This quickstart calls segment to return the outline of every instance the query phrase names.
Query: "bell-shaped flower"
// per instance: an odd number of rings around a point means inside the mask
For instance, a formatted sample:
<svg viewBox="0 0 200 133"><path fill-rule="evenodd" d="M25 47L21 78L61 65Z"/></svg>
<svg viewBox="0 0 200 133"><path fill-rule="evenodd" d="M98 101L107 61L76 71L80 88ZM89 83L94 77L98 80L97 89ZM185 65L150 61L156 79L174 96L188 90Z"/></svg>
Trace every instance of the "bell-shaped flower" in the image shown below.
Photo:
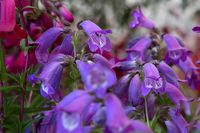
<svg viewBox="0 0 200 133"><path fill-rule="evenodd" d="M168 133L180 133L180 131L179 130L173 122L169 120L165 121L165 124L167 128Z"/></svg>
<svg viewBox="0 0 200 133"><path fill-rule="evenodd" d="M43 66L42 72L40 73L39 78L41 81L41 83L40 92L43 97L57 101L60 99L59 88L59 86L63 69L63 67L62 65L65 61L67 57L66 56L62 54L59 54L56 56Z"/></svg>
<svg viewBox="0 0 200 133"><path fill-rule="evenodd" d="M179 79L177 75L171 67L163 61L162 60L159 64L159 69L161 72L166 81L176 86L177 87L179 87L178 79L179 81Z"/></svg>
<svg viewBox="0 0 200 133"><path fill-rule="evenodd" d="M148 29L152 29L155 28L154 23L144 15L141 9L139 7L139 10L134 10L132 13L132 20L129 24L129 27L132 28L143 27Z"/></svg>
<svg viewBox="0 0 200 133"><path fill-rule="evenodd" d="M164 82L162 76L161 78L158 70L154 64L150 63L146 63L143 67L144 75L144 79L141 89L142 95L145 96L149 94L149 93L152 89L156 92L158 92L163 93L164 91Z"/></svg>
<svg viewBox="0 0 200 133"><path fill-rule="evenodd" d="M1 0L0 3L0 31L8 32L13 30L16 24L16 13L15 0Z"/></svg>
<svg viewBox="0 0 200 133"><path fill-rule="evenodd" d="M178 130L179 132L177 133L188 133L188 128L187 130L188 123L187 122L181 114L180 112L175 109L171 108L169 112L169 114L171 118L171 121L174 123L170 123L171 128L174 128L174 131ZM169 127L169 123L167 123L168 125ZM174 124L173 126L171 125ZM169 133L169 130L168 131Z"/></svg>
<svg viewBox="0 0 200 133"><path fill-rule="evenodd" d="M107 130L111 132L112 133L121 133L127 129L125 128L128 128L131 124L131 122L126 115L122 105L119 99L113 94L107 94L105 98L105 102L106 116L106 126Z"/></svg>
<svg viewBox="0 0 200 133"><path fill-rule="evenodd" d="M88 40L88 44L89 48L92 52L97 52L97 50L100 50L101 54L104 50L107 51L111 51L111 43L109 39L106 35L111 33L113 31L109 30L103 30L98 26L94 23L89 20L84 20L86 21L83 21L80 25L84 30L87 34L89 38Z"/></svg>
<svg viewBox="0 0 200 133"><path fill-rule="evenodd" d="M129 94L128 92L129 98L129 102L134 106L139 105L137 104L141 103L141 86L142 82L140 78L139 74L137 74L131 79L129 87Z"/></svg>
<svg viewBox="0 0 200 133"><path fill-rule="evenodd" d="M192 61L190 57L187 57L185 61L181 61L176 65L184 72L185 76L185 80L186 80L188 85L193 89L197 89L199 87L200 83L200 76L198 71L200 68L195 65Z"/></svg>
<svg viewBox="0 0 200 133"><path fill-rule="evenodd" d="M166 93L168 96L176 106L178 110L182 104L185 111L185 113L189 115L190 113L190 106L188 102L190 101L182 94L182 93L177 87L169 83L166 83L165 89Z"/></svg>
<svg viewBox="0 0 200 133"><path fill-rule="evenodd" d="M57 105L56 110L58 111L57 122L57 133L80 133L84 132L85 129L82 123L81 116L82 113L87 106L93 101L93 97L89 95L86 91L80 90L75 90L69 94Z"/></svg>
<svg viewBox="0 0 200 133"><path fill-rule="evenodd" d="M116 83L116 77L115 73L112 69L105 65L103 65L97 62L98 63L90 62L86 62L79 60L77 62L77 66L79 70L83 81L86 88L87 89L91 91L94 91L98 98L99 97L103 97L105 94L107 89Z"/></svg>
<svg viewBox="0 0 200 133"><path fill-rule="evenodd" d="M185 61L187 57L188 53L188 49L187 51L177 38L169 34L165 34L163 37L163 39L166 45L167 50L166 61L172 60L174 63L178 63L179 61L180 60Z"/></svg>
<svg viewBox="0 0 200 133"><path fill-rule="evenodd" d="M69 22L73 22L74 21L74 17L72 13L70 12L68 8L63 5L60 7L59 6L59 10L61 17L65 18L63 19Z"/></svg>
<svg viewBox="0 0 200 133"><path fill-rule="evenodd" d="M149 37L144 37L140 38L135 44L134 43L132 47L126 50L128 53L128 57L129 55L130 60L134 60L145 61L145 55L147 50L150 46L152 41Z"/></svg>
<svg viewBox="0 0 200 133"><path fill-rule="evenodd" d="M195 26L195 28L194 26L192 30L195 32L200 33L200 26Z"/></svg>
<svg viewBox="0 0 200 133"><path fill-rule="evenodd" d="M39 63L43 64L47 62L49 57L49 54L48 49L51 47L58 37L59 35L60 37L61 33L63 33L64 30L61 28L54 27L52 28L51 28L42 34L35 42L37 45L38 43L38 45L35 52L36 57Z"/></svg>

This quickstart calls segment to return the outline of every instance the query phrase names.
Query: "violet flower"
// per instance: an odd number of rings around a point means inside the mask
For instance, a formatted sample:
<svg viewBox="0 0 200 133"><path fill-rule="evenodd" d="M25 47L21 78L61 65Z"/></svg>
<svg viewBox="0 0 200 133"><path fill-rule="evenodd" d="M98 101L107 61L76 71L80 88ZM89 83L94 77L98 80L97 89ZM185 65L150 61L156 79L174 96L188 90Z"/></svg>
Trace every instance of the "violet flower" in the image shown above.
<svg viewBox="0 0 200 133"><path fill-rule="evenodd" d="M129 24L129 27L132 28L136 28L140 26L148 29L153 29L155 27L153 22L147 18L146 19L146 15L145 17L141 9L139 7L139 10L134 10L132 13L132 20Z"/></svg>
<svg viewBox="0 0 200 133"><path fill-rule="evenodd" d="M184 73L185 74L185 78L187 82L188 85L193 89L198 89L196 88L200 85L199 72L196 70L199 70L200 68L196 67L196 66L192 61L190 57L187 57L185 61L180 61L177 65Z"/></svg>
<svg viewBox="0 0 200 133"><path fill-rule="evenodd" d="M185 113L189 115L191 113L190 110L190 106L188 102L190 101L182 94L182 93L177 87L169 83L166 83L166 90L165 88L166 93L175 105L176 105L177 109L180 109L181 105L182 104L184 108L185 112Z"/></svg>
<svg viewBox="0 0 200 133"><path fill-rule="evenodd" d="M39 63L43 64L47 62L49 57L49 53L48 50L53 44L58 37L59 36L64 32L64 30L60 28L54 27L52 28L51 28L42 34L39 38L40 39L37 39L35 43L39 45L38 46L36 49L35 54L37 59Z"/></svg>
<svg viewBox="0 0 200 133"><path fill-rule="evenodd" d="M103 30L98 26L94 23L89 20L84 20L86 21L83 21L80 25L84 30L87 34L89 38L88 40L88 44L89 48L92 52L97 52L97 50L100 50L101 54L104 50L107 51L111 51L111 43L109 39L106 35L111 33L113 31L109 30Z"/></svg>
<svg viewBox="0 0 200 133"><path fill-rule="evenodd" d="M89 95L86 91L80 90L75 90L68 95L57 105L56 110L58 111L57 122L57 133L81 133L86 131L84 130L88 130L87 128L83 126L81 118L81 115L82 113L86 108L93 100L93 97Z"/></svg>
<svg viewBox="0 0 200 133"><path fill-rule="evenodd" d="M162 60L159 64L159 69L161 72L166 81L176 86L177 87L179 87L178 79L179 81L179 79L177 75L171 67L163 61Z"/></svg>
<svg viewBox="0 0 200 133"><path fill-rule="evenodd" d="M200 26L195 26L195 28L194 26L192 30L195 32L200 33Z"/></svg>
<svg viewBox="0 0 200 133"><path fill-rule="evenodd" d="M147 49L150 47L152 40L148 37L142 37L144 38L140 38L135 44L134 43L132 47L126 50L128 53L128 57L129 55L130 60L136 60L145 61L145 57Z"/></svg>
<svg viewBox="0 0 200 133"><path fill-rule="evenodd" d="M13 30L16 24L16 13L15 0L1 0L0 3L0 31L8 32Z"/></svg>
<svg viewBox="0 0 200 133"><path fill-rule="evenodd" d="M60 14L64 19L65 20L69 22L73 22L74 21L74 17L72 13L70 12L68 8L63 5L60 7L59 6L59 10Z"/></svg>
<svg viewBox="0 0 200 133"><path fill-rule="evenodd" d="M146 63L143 67L144 75L144 82L141 88L142 95L144 96L148 95L148 94L152 89L156 92L163 93L164 91L164 82L162 78L162 76L161 78L158 70L154 64L150 63Z"/></svg>
<svg viewBox="0 0 200 133"><path fill-rule="evenodd" d="M113 85L115 84L116 80L116 76L114 71L110 68L105 65L103 65L99 63L89 63L78 60L77 62L77 66L80 72L81 76L87 90L94 91L97 96L99 97L103 97L105 94L107 89Z"/></svg>
<svg viewBox="0 0 200 133"><path fill-rule="evenodd" d="M188 53L188 50L185 49L177 38L169 34L165 34L163 37L163 39L165 43L167 48L167 53L166 58L167 62L168 60L172 60L174 63L178 63L179 61L180 60L185 61L187 57Z"/></svg>
<svg viewBox="0 0 200 133"><path fill-rule="evenodd" d="M142 82L140 78L139 74L137 74L131 79L129 87L129 94L128 92L129 98L129 102L134 106L139 105L137 104L141 103L141 86Z"/></svg>

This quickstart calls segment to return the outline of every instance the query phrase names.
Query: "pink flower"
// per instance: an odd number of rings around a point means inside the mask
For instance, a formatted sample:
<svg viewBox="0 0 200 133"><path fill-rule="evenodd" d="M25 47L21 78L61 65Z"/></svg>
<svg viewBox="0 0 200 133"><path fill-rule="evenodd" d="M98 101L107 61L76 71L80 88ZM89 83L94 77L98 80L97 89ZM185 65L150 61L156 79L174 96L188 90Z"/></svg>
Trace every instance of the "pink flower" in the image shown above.
<svg viewBox="0 0 200 133"><path fill-rule="evenodd" d="M16 17L15 19L16 14L15 5L15 1L13 0L1 0L0 3L0 31L6 31L4 32L12 31L14 29L16 22Z"/></svg>

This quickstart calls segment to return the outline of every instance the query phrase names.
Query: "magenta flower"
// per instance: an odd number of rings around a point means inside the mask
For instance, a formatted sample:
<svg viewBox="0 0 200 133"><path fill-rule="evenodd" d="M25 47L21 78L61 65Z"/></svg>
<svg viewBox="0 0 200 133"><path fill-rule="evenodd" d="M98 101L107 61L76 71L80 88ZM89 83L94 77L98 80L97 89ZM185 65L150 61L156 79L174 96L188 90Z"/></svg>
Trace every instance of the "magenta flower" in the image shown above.
<svg viewBox="0 0 200 133"><path fill-rule="evenodd" d="M168 62L168 59L173 61L174 63L178 63L179 61L180 60L185 61L187 57L188 53L188 49L187 51L182 45L180 41L175 37L169 34L165 34L163 37L163 39L166 45L167 49L167 53L166 58Z"/></svg>
<svg viewBox="0 0 200 133"><path fill-rule="evenodd" d="M13 0L1 0L0 3L0 31L8 32L13 30L15 26L16 22L16 20L15 15L16 17L15 1Z"/></svg>
<svg viewBox="0 0 200 133"><path fill-rule="evenodd" d="M105 94L107 89L116 83L116 76L114 71L110 68L105 65L103 65L97 62L98 63L89 62L85 62L78 60L77 62L77 66L80 72L81 76L87 90L94 91L98 97L103 97Z"/></svg>
<svg viewBox="0 0 200 133"><path fill-rule="evenodd" d="M87 34L89 38L88 40L88 44L89 48L92 52L97 52L97 50L100 50L101 54L104 50L107 51L111 51L111 43L109 39L106 35L111 33L111 30L103 30L98 26L94 23L89 20L84 20L86 21L83 21L80 25L84 30Z"/></svg>
<svg viewBox="0 0 200 133"><path fill-rule="evenodd" d="M69 22L73 22L74 20L74 18L73 14L64 6L62 6L59 8L60 14L65 20Z"/></svg>
<svg viewBox="0 0 200 133"><path fill-rule="evenodd" d="M156 92L160 92L160 93L164 92L164 82L162 78L162 76L161 78L158 70L154 64L150 63L146 63L143 67L144 75L144 82L141 88L142 95L145 96L153 89Z"/></svg>
<svg viewBox="0 0 200 133"><path fill-rule="evenodd" d="M141 26L142 27L149 29L153 29L155 27L153 22L147 18L146 19L146 15L145 17L141 9L139 7L139 10L134 10L132 13L132 18L133 20L129 23L129 27L132 28L136 28Z"/></svg>

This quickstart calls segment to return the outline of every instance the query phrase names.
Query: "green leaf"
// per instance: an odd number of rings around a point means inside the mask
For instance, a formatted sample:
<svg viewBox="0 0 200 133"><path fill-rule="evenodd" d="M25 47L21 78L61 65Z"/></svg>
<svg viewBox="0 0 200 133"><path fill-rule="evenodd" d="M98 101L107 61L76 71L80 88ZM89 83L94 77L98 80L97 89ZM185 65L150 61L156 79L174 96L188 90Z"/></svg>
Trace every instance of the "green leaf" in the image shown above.
<svg viewBox="0 0 200 133"><path fill-rule="evenodd" d="M12 85L14 86L2 86L0 89L0 91L9 91L14 90L21 91L21 87L17 85Z"/></svg>

